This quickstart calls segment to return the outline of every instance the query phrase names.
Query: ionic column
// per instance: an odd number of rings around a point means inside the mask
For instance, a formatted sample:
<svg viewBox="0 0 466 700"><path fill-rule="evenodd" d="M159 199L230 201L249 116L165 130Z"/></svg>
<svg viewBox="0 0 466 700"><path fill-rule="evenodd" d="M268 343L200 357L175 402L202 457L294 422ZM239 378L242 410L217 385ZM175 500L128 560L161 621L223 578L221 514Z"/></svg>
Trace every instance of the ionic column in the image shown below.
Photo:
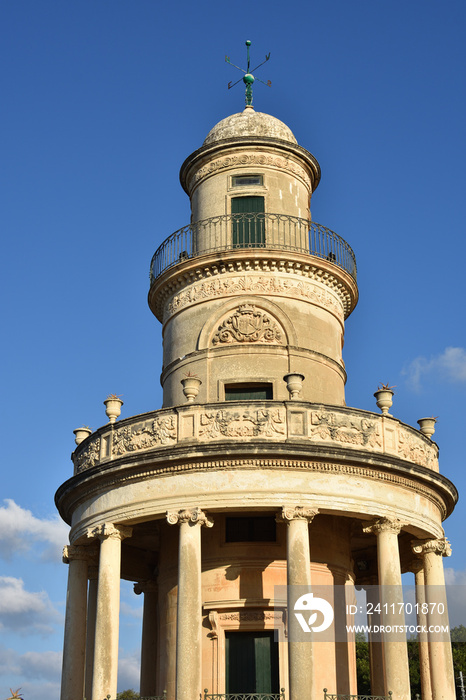
<svg viewBox="0 0 466 700"><path fill-rule="evenodd" d="M427 628L428 624L427 617L427 606L425 594L425 579L422 559L417 559L411 563L410 570L414 573L415 577L416 611L416 617L418 628L418 639L421 691L423 700L432 700L428 639Z"/></svg>
<svg viewBox="0 0 466 700"><path fill-rule="evenodd" d="M377 537L378 579L379 584L382 625L393 629L388 633L384 631L383 640L383 648L385 687L385 695L391 690L396 700L410 700L410 689L408 656L405 631L400 632L392 630L405 625L402 588L401 570L398 543L398 536L403 524L398 520L393 520L386 518L381 518L371 525L362 529L367 533L375 533Z"/></svg>
<svg viewBox="0 0 466 700"><path fill-rule="evenodd" d="M309 534L309 526L318 511L310 508L298 507L284 507L278 521L287 523L287 593L288 625L289 681L289 694L290 700L300 700L317 697L314 678L312 643L294 641L300 633L301 629L292 609L296 597L293 593L293 586L311 586L311 568Z"/></svg>
<svg viewBox="0 0 466 700"><path fill-rule="evenodd" d="M85 654L86 638L87 588L88 561L90 548L81 546L65 546L63 550L63 562L69 564L64 637L61 690L61 700L75 700L83 697L84 687Z"/></svg>
<svg viewBox="0 0 466 700"><path fill-rule="evenodd" d="M120 592L121 544L123 538L131 536L132 531L129 527L116 526L111 523L106 523L88 532L88 536L100 539L100 546L95 640L92 691L92 700L101 700L108 695L112 698L116 697L117 687L119 626Z"/></svg>
<svg viewBox="0 0 466 700"><path fill-rule="evenodd" d="M87 620L86 649L85 686L85 693L84 697L90 699L92 695L93 668L94 658L97 602L98 572L97 555L96 562L88 567L88 578L89 582L88 587Z"/></svg>
<svg viewBox="0 0 466 700"><path fill-rule="evenodd" d="M140 684L140 695L143 697L155 696L157 693L156 683L157 679L157 646L158 606L158 587L155 581L149 580L134 584L134 592L138 595L144 593L142 634L141 653Z"/></svg>
<svg viewBox="0 0 466 700"><path fill-rule="evenodd" d="M433 700L449 700L455 697L455 685L447 606L444 572L442 556L451 556L451 546L446 538L413 542L413 551L423 556L424 569L425 597L428 609L427 618L429 628L428 639L430 671L432 694ZM448 632L435 631L434 627L447 628Z"/></svg>
<svg viewBox="0 0 466 700"><path fill-rule="evenodd" d="M202 635L201 546L201 526L213 527L213 523L200 508L195 508L166 513L168 524L176 524L180 525L179 542L177 612L176 667L176 700L192 700L201 696Z"/></svg>

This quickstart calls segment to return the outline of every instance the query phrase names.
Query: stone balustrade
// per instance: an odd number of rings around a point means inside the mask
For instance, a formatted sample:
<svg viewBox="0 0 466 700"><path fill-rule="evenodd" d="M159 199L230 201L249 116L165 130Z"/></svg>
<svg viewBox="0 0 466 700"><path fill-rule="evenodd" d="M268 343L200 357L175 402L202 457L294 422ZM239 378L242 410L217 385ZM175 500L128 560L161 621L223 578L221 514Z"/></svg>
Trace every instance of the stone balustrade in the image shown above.
<svg viewBox="0 0 466 700"><path fill-rule="evenodd" d="M297 401L270 401L239 401L183 405L138 415L101 427L78 445L72 456L75 475L98 465L103 466L139 453L187 447L190 442L200 447L215 443L242 442L286 443L333 448L340 448L392 456L438 472L438 448L436 444L413 428L392 417L346 407L323 405Z"/></svg>

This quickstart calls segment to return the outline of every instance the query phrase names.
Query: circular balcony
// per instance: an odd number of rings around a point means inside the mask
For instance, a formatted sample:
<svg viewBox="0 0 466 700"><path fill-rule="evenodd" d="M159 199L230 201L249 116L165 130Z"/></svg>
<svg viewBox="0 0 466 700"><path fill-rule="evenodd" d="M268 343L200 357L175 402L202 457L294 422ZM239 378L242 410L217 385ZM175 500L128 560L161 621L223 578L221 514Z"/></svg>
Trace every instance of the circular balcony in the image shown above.
<svg viewBox="0 0 466 700"><path fill-rule="evenodd" d="M274 251L279 250L293 252L320 258L334 264L347 272L356 280L356 262L354 252L346 241L334 232L320 224L301 218L283 214L261 213L242 213L214 217L196 222L184 227L170 235L157 249L152 259L150 269L150 285L167 269L186 260L207 254L228 252L237 250L260 249Z"/></svg>
<svg viewBox="0 0 466 700"><path fill-rule="evenodd" d="M395 418L347 407L309 403L304 401L241 400L203 404L188 403L124 419L101 427L78 445L73 455L74 475L60 487L56 495L57 506L63 518L73 524L73 541L101 520L118 522L148 520L161 517L173 507L187 507L201 499L207 510L229 510L248 508L273 511L289 499L299 499L331 513L366 519L382 512L409 523L410 533L417 537L442 534L441 522L452 510L457 499L456 490L449 480L438 473L438 446L426 436Z"/></svg>

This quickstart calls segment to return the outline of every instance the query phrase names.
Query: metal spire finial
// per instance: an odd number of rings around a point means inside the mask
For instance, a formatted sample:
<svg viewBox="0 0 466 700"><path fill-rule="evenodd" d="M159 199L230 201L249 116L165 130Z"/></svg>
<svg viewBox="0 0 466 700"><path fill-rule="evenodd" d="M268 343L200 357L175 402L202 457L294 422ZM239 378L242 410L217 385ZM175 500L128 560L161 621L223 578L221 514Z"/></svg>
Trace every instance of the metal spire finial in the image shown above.
<svg viewBox="0 0 466 700"><path fill-rule="evenodd" d="M265 82L255 77L250 69L250 52L249 48L251 44L250 39L245 42L247 49L247 71L230 62L230 56L225 56L225 61L237 68L245 74L242 79L246 86L245 94L246 106L252 106L253 95L252 94L252 87L255 80L256 80L270 87L272 82L269 80ZM256 70L270 59L270 53L266 55L265 60L256 67L253 71ZM228 90L240 82L241 78L234 83L230 81L228 84Z"/></svg>

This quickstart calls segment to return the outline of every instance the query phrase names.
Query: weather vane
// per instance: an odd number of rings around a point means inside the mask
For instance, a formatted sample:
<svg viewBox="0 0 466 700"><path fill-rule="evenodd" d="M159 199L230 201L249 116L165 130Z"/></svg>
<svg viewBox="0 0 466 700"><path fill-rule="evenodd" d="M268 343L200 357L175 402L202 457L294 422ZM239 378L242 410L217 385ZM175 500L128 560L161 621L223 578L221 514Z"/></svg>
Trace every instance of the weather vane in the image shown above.
<svg viewBox="0 0 466 700"><path fill-rule="evenodd" d="M252 87L255 80L257 80L267 86L271 87L271 81L269 80L265 82L254 76L250 70L250 55L249 48L251 44L250 39L245 42L247 49L247 71L230 62L230 56L225 56L225 61L231 65L242 71L245 75L234 83L230 81L228 84L228 89L232 88L242 80L245 84L246 88L245 93L245 98L246 106L252 106ZM255 71L270 59L270 53L266 55L265 60L252 70Z"/></svg>

